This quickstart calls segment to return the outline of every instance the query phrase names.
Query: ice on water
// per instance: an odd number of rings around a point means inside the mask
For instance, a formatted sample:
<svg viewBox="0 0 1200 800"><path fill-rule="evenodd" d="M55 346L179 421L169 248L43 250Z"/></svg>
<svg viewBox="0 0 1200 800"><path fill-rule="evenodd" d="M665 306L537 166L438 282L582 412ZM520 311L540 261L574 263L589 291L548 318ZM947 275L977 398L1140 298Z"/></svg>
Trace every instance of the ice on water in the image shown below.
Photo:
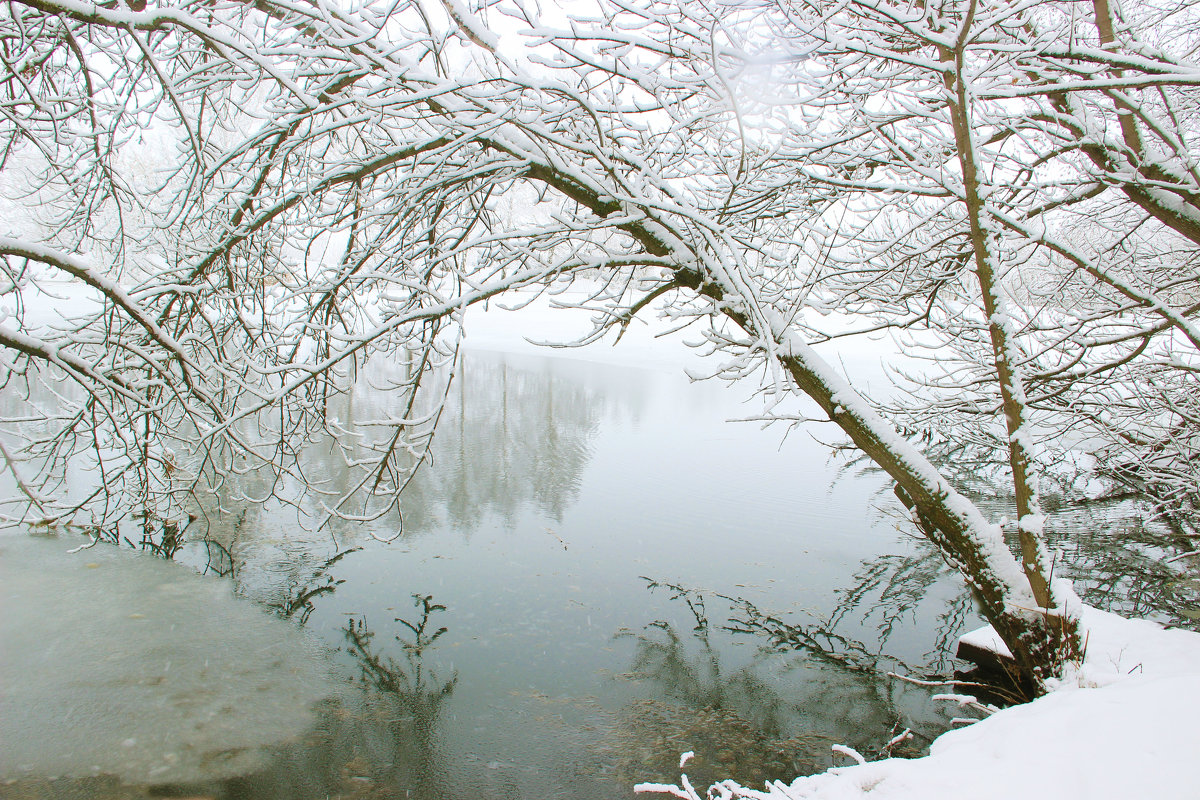
<svg viewBox="0 0 1200 800"><path fill-rule="evenodd" d="M85 538L0 535L0 781L28 775L64 777L109 774L131 783L177 783L213 780L251 772L264 763L269 747L301 735L312 724L314 703L334 690L317 651L296 628L233 596L228 582L206 578L176 564L104 544L73 554L66 553Z"/></svg>

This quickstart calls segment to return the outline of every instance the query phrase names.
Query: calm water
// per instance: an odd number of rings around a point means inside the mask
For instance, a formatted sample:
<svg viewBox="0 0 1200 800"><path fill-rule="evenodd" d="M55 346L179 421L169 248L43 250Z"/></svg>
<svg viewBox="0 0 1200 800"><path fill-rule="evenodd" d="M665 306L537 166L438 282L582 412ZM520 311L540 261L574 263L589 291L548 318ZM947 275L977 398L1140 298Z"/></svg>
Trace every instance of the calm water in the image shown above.
<svg viewBox="0 0 1200 800"><path fill-rule="evenodd" d="M314 597L304 625L340 652L346 670L358 671L346 630L352 624L373 633L369 654L391 658L421 698L398 697L399 705L423 709L410 721L422 746L385 778L428 796L625 797L639 780L675 779L680 752L697 751L692 777L787 778L832 764L830 744L838 742L868 750L883 743L897 722L933 736L950 718L921 691L771 642L773 620L806 626L831 616L865 560L884 552L902 554L917 550L875 505L891 505L879 479L861 476L839 480L824 448L800 431L781 444L783 431L726 421L757 410L721 384L691 383L676 371L662 373L544 357L470 353L466 358L438 436L434 467L424 472L405 501L405 534L385 545L362 530L338 529L336 546L326 534L299 539L288 515L267 510L246 521L231 548L238 567L234 578L248 595L279 605L336 579L336 590ZM884 651L916 666L938 658L939 616L960 591L956 577L931 579L902 613ZM862 607L838 629L878 651L879 613L861 625ZM418 654L413 630L423 614L413 595L432 597L428 632L444 627L445 632ZM391 742L364 757L367 776L379 780L377 759L390 757ZM395 519L377 523L373 532L382 539L395 532ZM187 557L200 566L210 550L197 545ZM351 548L360 548L323 570L326 561ZM874 664L867 651L855 663Z"/></svg>
<svg viewBox="0 0 1200 800"><path fill-rule="evenodd" d="M948 673L953 636L979 623L960 581L893 516L896 504L879 475L839 470L809 433L725 421L757 411L735 391L713 383L692 384L676 373L607 366L563 359L473 352L467 355L436 441L435 460L405 496L404 534L387 543L399 524L393 517L365 527L306 533L293 508L248 508L204 529L195 524L176 560L225 576L242 594L276 608L322 643L347 689L326 704L313 730L277 750L273 765L241 780L212 781L189 790L228 797L625 798L636 781L676 780L680 752L697 752L687 771L698 786L716 778L787 779L834 764L829 745L840 742L872 755L898 729L913 729L910 755L947 727L958 711L883 672ZM375 400L365 389L350 414L371 417ZM337 466L314 447L314 464L337 480ZM89 784L92 794L151 791Z"/></svg>

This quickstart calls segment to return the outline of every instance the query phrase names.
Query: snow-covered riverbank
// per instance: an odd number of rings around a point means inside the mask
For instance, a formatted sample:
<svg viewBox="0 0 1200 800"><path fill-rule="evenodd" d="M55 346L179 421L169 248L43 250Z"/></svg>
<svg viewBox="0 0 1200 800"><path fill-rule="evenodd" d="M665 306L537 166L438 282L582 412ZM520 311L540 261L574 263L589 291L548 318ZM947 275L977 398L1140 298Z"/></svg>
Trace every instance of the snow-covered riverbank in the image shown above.
<svg viewBox="0 0 1200 800"><path fill-rule="evenodd" d="M1045 696L1029 704L1007 708L971 726L944 734L935 741L928 757L912 760L894 759L835 769L786 784L778 782L759 791L728 782L711 788L712 797L763 800L939 800L944 797L971 800L1127 800L1134 798L1164 800L1196 798L1200 791L1196 779L1200 743L1195 734L1195 721L1200 715L1200 634L1163 628L1146 620L1129 620L1088 607L1083 616L1088 641L1086 661ZM693 800L701 795L687 784L685 775L678 786L641 785L638 791L663 793ZM971 635L976 642L989 640L990 628Z"/></svg>

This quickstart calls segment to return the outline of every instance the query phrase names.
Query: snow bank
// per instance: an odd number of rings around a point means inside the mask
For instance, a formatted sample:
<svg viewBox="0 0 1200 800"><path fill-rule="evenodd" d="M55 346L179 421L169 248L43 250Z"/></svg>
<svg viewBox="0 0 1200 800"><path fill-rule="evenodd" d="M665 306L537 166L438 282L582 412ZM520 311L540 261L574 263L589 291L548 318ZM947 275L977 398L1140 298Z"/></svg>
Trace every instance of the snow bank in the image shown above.
<svg viewBox="0 0 1200 800"><path fill-rule="evenodd" d="M818 775L799 778L789 786L778 782L759 792L727 782L711 788L713 797L782 800L816 799L825 800L936 800L947 797L968 800L1105 800L1197 798L1195 759L1200 751L1193 728L1200 715L1200 634L1166 629L1145 620L1129 620L1090 608L1082 614L1088 648L1085 663L1056 684L1050 694L1031 703L1006 709L969 727L946 733L935 741L928 757L912 760L894 759L834 769ZM644 785L637 790L695 797L679 787ZM967 635L975 643L986 643L993 635L988 628Z"/></svg>

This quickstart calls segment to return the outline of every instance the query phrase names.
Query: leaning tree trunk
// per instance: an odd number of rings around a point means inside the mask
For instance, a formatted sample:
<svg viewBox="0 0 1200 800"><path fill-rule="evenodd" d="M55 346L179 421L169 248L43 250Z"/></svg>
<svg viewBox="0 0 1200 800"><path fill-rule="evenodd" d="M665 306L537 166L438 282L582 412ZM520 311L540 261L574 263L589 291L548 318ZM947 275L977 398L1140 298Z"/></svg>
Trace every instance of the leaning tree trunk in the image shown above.
<svg viewBox="0 0 1200 800"><path fill-rule="evenodd" d="M1079 655L1077 621L1060 609L1040 604L1026 574L1005 544L1001 527L986 520L972 502L954 489L933 464L903 438L890 423L871 408L843 377L797 336L789 335L782 319L770 332L760 331L753 318L730 309L724 313L753 335L771 335L778 344L778 359L798 388L811 398L848 435L852 442L896 482L896 494L913 513L914 521L950 564L957 568L978 596L985 617L1011 651L1022 680L1039 688L1045 679L1057 675L1066 661ZM716 285L710 284L695 286L709 296L724 295Z"/></svg>
<svg viewBox="0 0 1200 800"><path fill-rule="evenodd" d="M1074 641L1075 622L1056 609L1039 603L1029 579L1005 543L1001 526L989 523L969 500L957 492L929 460L914 448L803 340L790 321L793 317L764 306L745 282L724 271L718 259L704 258L706 243L691 245L687 228L673 229L670 220L646 208L641 217L634 216L619 224L650 256L675 262L673 287L688 288L714 300L725 315L763 345L801 391L812 398L849 439L896 482L896 493L911 511L918 526L977 593L984 615L1011 651L1021 676L1035 687L1058 672L1064 660L1078 651L1063 645ZM541 161L537 153L500 140L488 140L489 146L507 151L527 161L525 176L546 184L603 218L622 210L584 176Z"/></svg>

